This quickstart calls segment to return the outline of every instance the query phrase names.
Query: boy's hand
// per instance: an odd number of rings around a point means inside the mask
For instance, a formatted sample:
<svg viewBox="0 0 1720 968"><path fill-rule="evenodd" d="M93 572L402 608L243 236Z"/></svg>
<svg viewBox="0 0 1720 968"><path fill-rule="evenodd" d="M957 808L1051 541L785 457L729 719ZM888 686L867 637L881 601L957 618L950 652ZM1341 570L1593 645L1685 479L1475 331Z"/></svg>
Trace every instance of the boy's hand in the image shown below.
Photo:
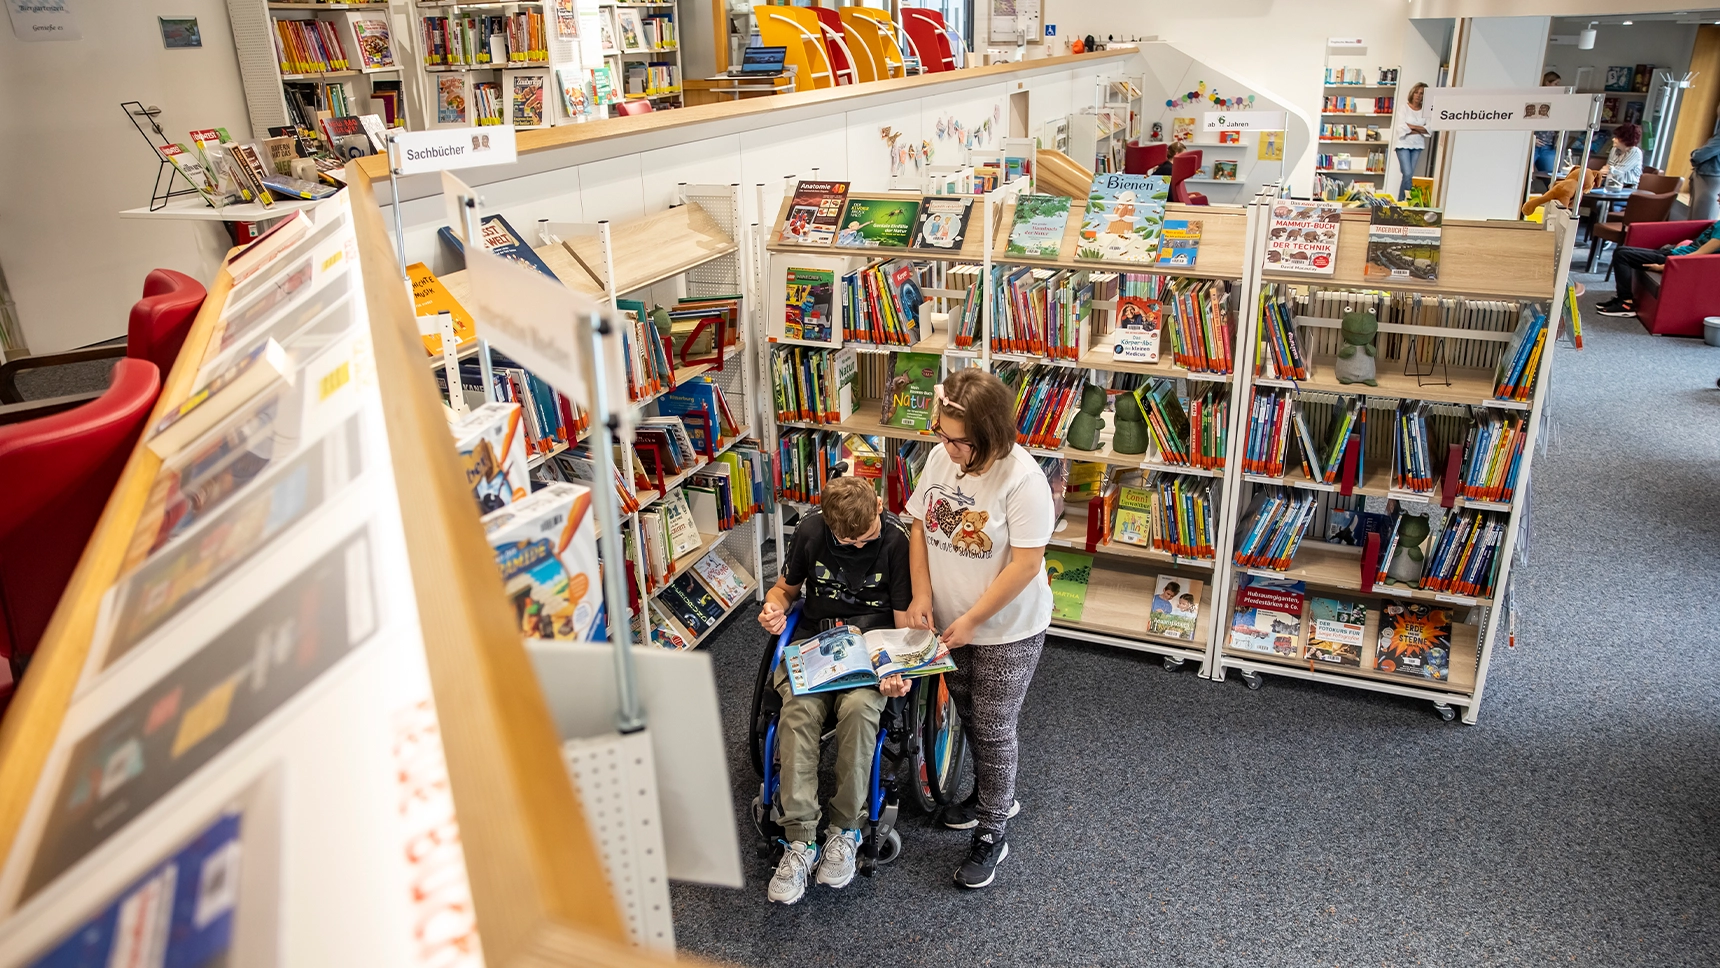
<svg viewBox="0 0 1720 968"><path fill-rule="evenodd" d="M928 596L927 598L916 598L912 601L908 610L908 627L916 629L934 629L932 602Z"/></svg>
<svg viewBox="0 0 1720 968"><path fill-rule="evenodd" d="M757 620L767 632L774 635L779 635L786 625L786 613L774 603L766 601L762 607Z"/></svg>
<svg viewBox="0 0 1720 968"><path fill-rule="evenodd" d="M908 693L910 685L908 681L897 673L880 680L878 688L881 694L888 698L894 698L904 696Z"/></svg>
<svg viewBox="0 0 1720 968"><path fill-rule="evenodd" d="M952 622L941 636L941 640L946 647L952 650L957 649L969 644L976 624L966 614Z"/></svg>

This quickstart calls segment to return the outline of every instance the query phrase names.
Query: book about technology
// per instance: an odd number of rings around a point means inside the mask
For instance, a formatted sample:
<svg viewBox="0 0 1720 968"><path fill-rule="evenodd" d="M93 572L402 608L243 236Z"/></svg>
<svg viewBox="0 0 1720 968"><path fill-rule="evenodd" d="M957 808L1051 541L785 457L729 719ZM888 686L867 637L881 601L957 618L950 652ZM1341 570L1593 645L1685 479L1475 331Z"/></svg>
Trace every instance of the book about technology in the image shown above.
<svg viewBox="0 0 1720 968"><path fill-rule="evenodd" d="M1372 210L1364 276L1368 280L1407 282L1411 280L1436 281L1438 276L1442 213L1439 209L1385 205Z"/></svg>
<svg viewBox="0 0 1720 968"><path fill-rule="evenodd" d="M523 635L534 638L588 641L603 601L589 488L576 484L557 481L484 517L485 536L493 549L509 601L513 604L517 626Z"/></svg>
<svg viewBox="0 0 1720 968"><path fill-rule="evenodd" d="M857 199L850 199L840 219L840 225L836 237L837 247L905 247L909 244L920 206L919 199Z"/></svg>
<svg viewBox="0 0 1720 968"><path fill-rule="evenodd" d="M797 267L787 268L785 308L785 338L816 341L827 341L833 338L834 314L835 274L833 270Z"/></svg>
<svg viewBox="0 0 1720 968"><path fill-rule="evenodd" d="M379 613L373 585L374 564L369 533L362 529L345 538L85 735L71 748L48 809L45 826L23 888L23 897L31 897L179 787L186 779L237 742L372 636Z"/></svg>
<svg viewBox="0 0 1720 968"><path fill-rule="evenodd" d="M1203 582L1181 576L1158 576L1150 609L1148 632L1189 641L1194 640Z"/></svg>
<svg viewBox="0 0 1720 968"><path fill-rule="evenodd" d="M1335 269L1342 205L1338 203L1279 199L1274 203L1267 244L1266 261L1268 269L1314 275L1331 275Z"/></svg>
<svg viewBox="0 0 1720 968"><path fill-rule="evenodd" d="M911 678L953 671L956 667L948 651L934 633L925 629L891 629L862 632L851 626L840 626L797 643L786 645L783 656L793 694L804 695L877 685L882 678L898 674Z"/></svg>
<svg viewBox="0 0 1720 968"><path fill-rule="evenodd" d="M1093 556L1074 552L1047 548L1044 557L1045 567L1053 598L1053 620L1080 622L1092 573Z"/></svg>
<svg viewBox="0 0 1720 968"><path fill-rule="evenodd" d="M1452 628L1449 614L1445 609L1419 603L1387 599L1382 602L1375 666L1378 671L1418 679L1444 681L1448 680Z"/></svg>
<svg viewBox="0 0 1720 968"><path fill-rule="evenodd" d="M1161 267L1178 268L1191 268L1196 265L1203 223L1198 220L1176 219L1164 221L1161 235L1157 265Z"/></svg>
<svg viewBox="0 0 1720 968"><path fill-rule="evenodd" d="M1022 195L1016 202L1006 249L1008 255L1053 259L1058 257L1066 227L1072 199L1066 197L1046 195Z"/></svg>
<svg viewBox="0 0 1720 968"><path fill-rule="evenodd" d="M1112 172L1096 175L1092 183L1083 216L1077 257L1081 259L1150 264L1158 259L1165 207L1169 193L1169 179L1163 176L1136 175Z"/></svg>
<svg viewBox="0 0 1720 968"><path fill-rule="evenodd" d="M523 413L519 404L512 402L492 402L450 420L450 428L466 479L482 515L526 497L530 492L527 451Z"/></svg>
<svg viewBox="0 0 1720 968"><path fill-rule="evenodd" d="M1308 615L1309 623L1307 657L1317 662L1341 666L1360 667L1362 649L1368 609L1367 603L1359 600L1323 597L1312 597L1308 603Z"/></svg>
<svg viewBox="0 0 1720 968"><path fill-rule="evenodd" d="M779 241L783 243L816 246L830 246L835 239L841 215L848 199L849 181L802 181L797 184Z"/></svg>
<svg viewBox="0 0 1720 968"><path fill-rule="evenodd" d="M1267 578L1255 575L1242 575L1236 594L1229 646L1235 649L1294 659L1301 654L1301 619L1306 589L1305 583L1297 580Z"/></svg>
<svg viewBox="0 0 1720 968"><path fill-rule="evenodd" d="M948 251L960 250L963 246L972 209L971 198L947 196L929 196L923 200L911 243L914 248Z"/></svg>

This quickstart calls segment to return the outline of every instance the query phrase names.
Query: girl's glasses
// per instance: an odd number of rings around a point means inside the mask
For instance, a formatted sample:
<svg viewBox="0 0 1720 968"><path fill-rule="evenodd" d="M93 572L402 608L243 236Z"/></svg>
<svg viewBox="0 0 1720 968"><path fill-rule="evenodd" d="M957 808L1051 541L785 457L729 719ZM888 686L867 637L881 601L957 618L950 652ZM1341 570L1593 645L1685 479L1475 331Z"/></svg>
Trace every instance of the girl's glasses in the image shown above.
<svg viewBox="0 0 1720 968"><path fill-rule="evenodd" d="M931 428L933 432L944 444L957 447L972 447L972 440L968 438L958 438L952 437L944 433L941 427L941 422L934 421Z"/></svg>

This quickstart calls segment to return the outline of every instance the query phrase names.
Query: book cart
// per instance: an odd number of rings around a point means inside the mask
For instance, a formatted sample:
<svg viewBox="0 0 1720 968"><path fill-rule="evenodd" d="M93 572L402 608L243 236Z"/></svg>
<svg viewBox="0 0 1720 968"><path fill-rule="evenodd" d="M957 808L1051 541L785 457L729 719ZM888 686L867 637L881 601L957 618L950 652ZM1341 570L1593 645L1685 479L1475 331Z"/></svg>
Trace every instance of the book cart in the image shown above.
<svg viewBox="0 0 1720 968"><path fill-rule="evenodd" d="M1217 637L1217 679L1235 668L1250 688L1260 688L1262 674L1283 675L1432 701L1444 719L1475 723L1493 651L1509 633L1511 572L1528 527L1529 467L1540 438L1574 234L1567 218L1542 226L1519 222L1447 220L1443 225L1437 282L1390 282L1364 276L1370 214L1360 209L1342 214L1335 268L1329 277L1265 269L1260 275L1261 302L1278 304L1292 320L1308 373L1301 379L1268 378L1259 364L1243 368L1238 399L1284 394L1306 418L1332 479L1310 480L1298 460L1299 444L1283 448L1282 468L1248 469L1231 481L1230 522L1241 546L1252 506L1271 496L1314 501L1313 524L1282 568L1235 565L1221 614L1229 616L1239 580L1247 576L1305 582L1307 596L1340 596L1369 606L1355 664L1318 660L1299 647L1279 656L1236 648L1224 634ZM1340 527L1333 511L1393 512L1401 508L1431 522L1425 550L1431 560L1447 527L1464 523L1502 528L1489 588L1484 573L1462 592L1383 582L1389 534L1356 535L1357 544L1324 540ZM1438 679L1409 668L1384 671L1377 667L1382 601L1427 605L1452 619L1448 675ZM1519 466L1510 494L1467 495L1460 475L1475 445L1472 427L1495 417L1511 423L1521 436ZM1529 394L1495 395L1495 367L1512 344L1524 308L1547 313L1547 333ZM1376 386L1338 382L1333 356L1343 345L1340 318L1350 308L1378 313ZM1398 408L1424 404L1432 471L1413 483L1393 476ZM1364 407L1365 427L1329 449L1336 421L1352 400ZM1233 442L1233 459L1272 433L1268 407ZM1305 608L1299 635L1305 648L1311 623ZM1255 258L1264 260L1266 239L1260 238ZM1264 313L1252 317L1258 329L1266 327Z"/></svg>
<svg viewBox="0 0 1720 968"><path fill-rule="evenodd" d="M748 597L761 597L762 535L752 508L738 508L729 528L701 529L699 546L667 561L665 575L651 576L639 516L707 471L730 451L754 449L753 396L746 366L747 352L744 249L736 240L735 227L741 222L738 186L678 185L678 205L637 220L588 224L537 222L535 252L570 290L616 308L623 298L650 296L656 304L672 307L676 298L740 298L735 330L712 336L723 344L697 356L672 352L673 381L632 401L636 418L657 417L661 400L676 388L701 377L713 378L735 411L738 433L721 434L716 414L708 415L711 442L692 465L672 474L658 473L662 454L640 456L633 441L618 446L616 466L637 471L620 475L629 488L622 523L629 533L633 586L649 604L636 613L636 640L649 641L652 628L667 628L680 648L694 648L708 640ZM748 592L702 633L684 628L659 601L671 581L718 548L741 564ZM533 455L527 463L536 479L591 482L589 464L569 451L587 441L589 426L574 439ZM470 305L464 270L439 277L457 302ZM483 348L476 340L461 344L459 359L481 355ZM644 469L651 486L632 487L638 469ZM427 360L433 370L445 365L440 357Z"/></svg>
<svg viewBox="0 0 1720 968"><path fill-rule="evenodd" d="M161 457L147 440L136 445L0 731L0 965L224 962L249 965L405 964L660 964L631 946L570 781L559 738L529 661L422 357L413 310L366 178L352 168L353 190L318 207L304 248L236 285L225 268L214 283L150 419L150 427L187 399L242 317L273 335L291 319L290 381L274 381L204 436ZM304 302L268 306L310 278ZM176 506L188 481L197 488L189 518Z"/></svg>
<svg viewBox="0 0 1720 968"><path fill-rule="evenodd" d="M999 311L989 285L979 284L979 334L970 347L952 345L947 319L961 313L974 281L990 279L994 265L1080 272L1165 275L1152 265L1075 259L1085 200L1073 199L1058 259L1023 258L1005 253L1015 202L1026 190L1025 178L976 198L962 249L945 253L920 249L812 247L778 242L789 207L787 200L761 242L760 319L764 323L761 385L771 385L771 355L795 346L874 357L898 351L940 355L944 373L963 367L1059 367L1103 387L1117 380L1172 380L1183 398L1212 389L1234 398L1240 391L1240 373L1235 367L1200 373L1175 364L1166 342L1159 363L1116 362L1099 341L1110 329L1117 302L1095 299L1081 325L1084 335L1077 360L1053 360L993 348ZM1103 497L1087 506L1065 503L1064 526L1053 537L1050 546L1095 556L1080 621L1053 620L1057 635L1162 655L1172 669L1192 660L1206 673L1222 622L1215 620L1219 586L1229 554L1228 530L1214 527L1214 555L1195 557L1107 538ZM823 343L784 337L781 289L788 269L799 266L847 271L873 259L907 258L930 266L922 276L922 322L937 320L913 345L892 346L835 339ZM1224 287L1222 324L1232 346L1240 347L1250 303L1257 213L1253 207L1168 205L1166 218L1197 218L1204 224L1197 267L1175 275L1188 282L1213 281ZM889 367L862 363L850 410L842 419L810 422L778 418L765 424L766 443L784 460L779 443L786 431L832 432L931 447L934 435L883 424L880 398ZM1117 454L1112 445L1113 428L1109 413L1097 450L1085 451L1068 445L1027 447L1037 457L1102 463L1113 468L1179 475L1219 494L1233 467L1228 454L1210 469L1169 462L1152 444L1144 454ZM1200 581L1203 591L1192 641L1148 632L1147 605L1160 574ZM909 495L895 483L893 466L886 469L888 506L900 512ZM853 192L850 198L918 200L918 195ZM1234 437L1242 410L1232 405L1225 434ZM778 501L785 508L809 508L804 502ZM903 459L893 452L886 463Z"/></svg>

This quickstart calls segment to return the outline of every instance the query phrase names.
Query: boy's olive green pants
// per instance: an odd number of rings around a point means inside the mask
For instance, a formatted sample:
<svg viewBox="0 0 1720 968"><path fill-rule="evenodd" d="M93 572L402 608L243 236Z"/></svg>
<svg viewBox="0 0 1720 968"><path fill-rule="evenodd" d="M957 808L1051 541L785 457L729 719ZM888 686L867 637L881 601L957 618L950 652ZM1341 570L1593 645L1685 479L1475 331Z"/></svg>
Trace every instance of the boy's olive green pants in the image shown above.
<svg viewBox="0 0 1720 968"><path fill-rule="evenodd" d="M827 833L859 828L866 813L866 802L881 713L887 700L875 687L801 696L793 695L785 671L779 665L773 682L783 701L777 733L780 779L776 810L787 840L816 843L820 814L818 770L822 732L832 706L836 715L836 792L829 805Z"/></svg>

